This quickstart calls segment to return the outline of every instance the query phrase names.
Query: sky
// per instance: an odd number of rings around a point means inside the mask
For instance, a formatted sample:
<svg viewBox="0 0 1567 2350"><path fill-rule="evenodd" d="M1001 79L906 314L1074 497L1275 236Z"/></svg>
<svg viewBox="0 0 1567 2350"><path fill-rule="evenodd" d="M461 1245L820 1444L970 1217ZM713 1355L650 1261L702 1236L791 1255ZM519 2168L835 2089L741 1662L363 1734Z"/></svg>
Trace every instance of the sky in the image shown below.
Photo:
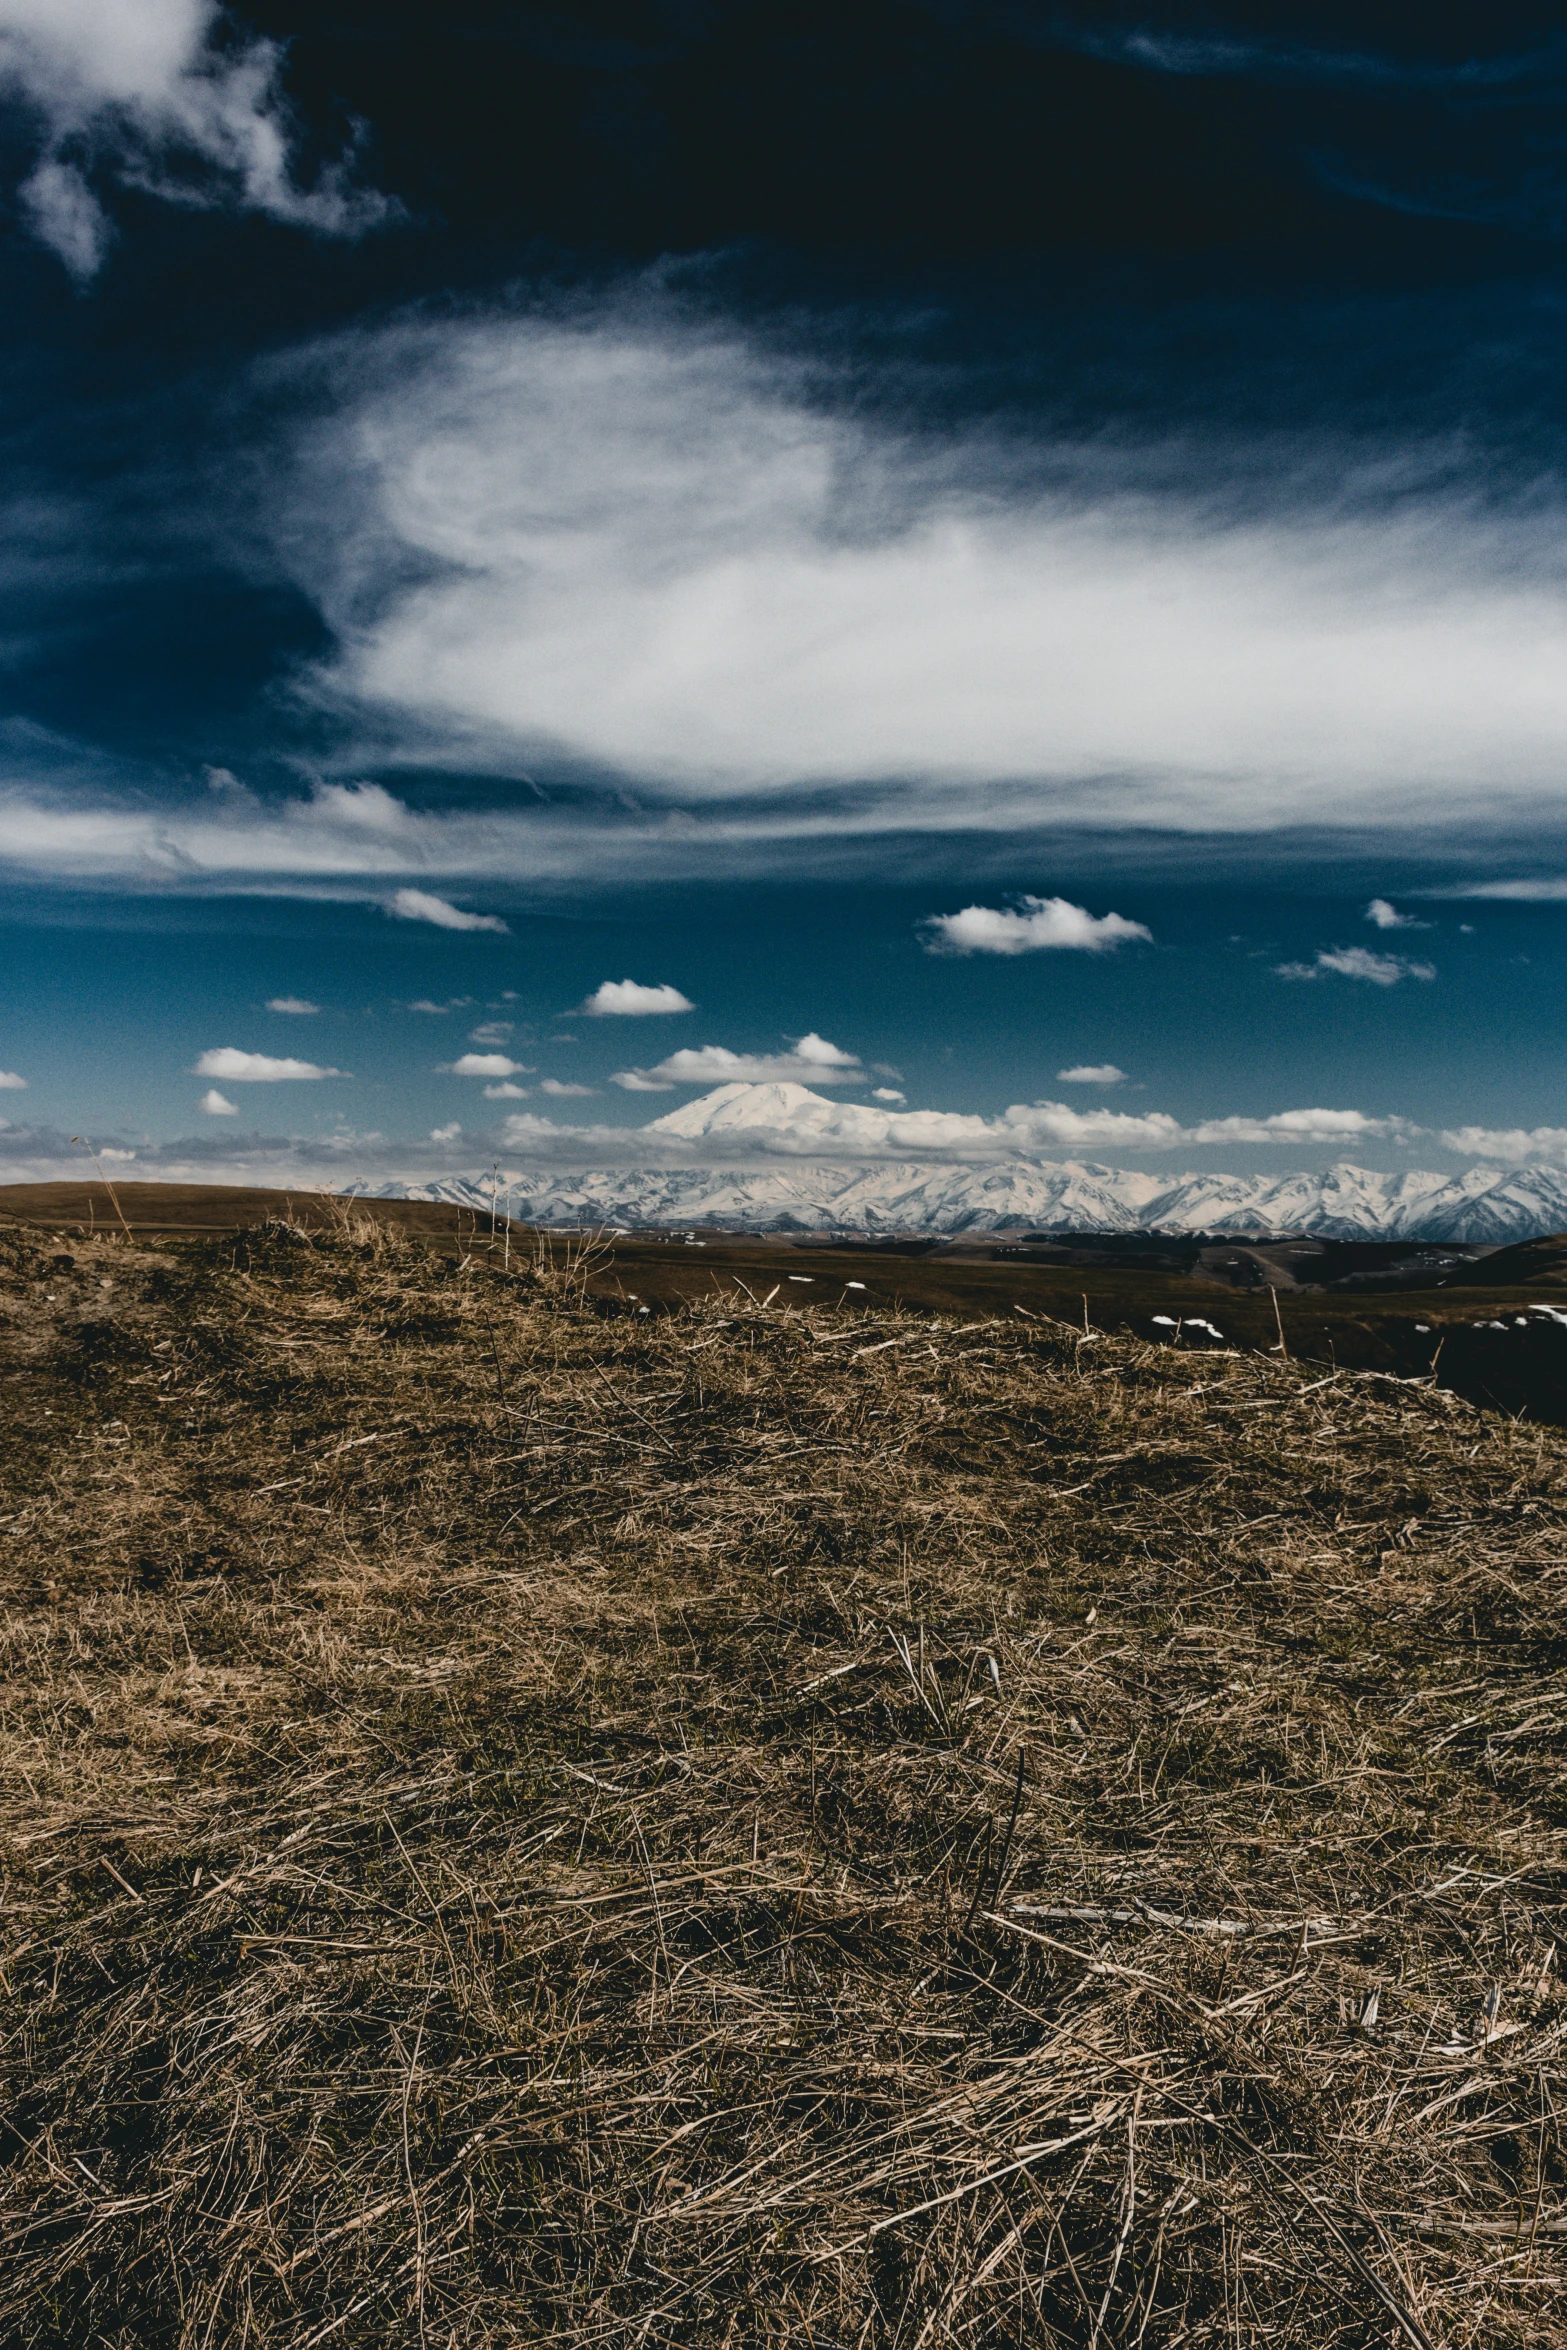
<svg viewBox="0 0 1567 2350"><path fill-rule="evenodd" d="M82 1134L122 1172L331 1182L639 1157L648 1124L724 1083L803 1087L849 1106L834 1154L1064 1157L1165 1168L1566 1163L1567 488L1564 484L1567 30L1546 6L1053 6L1041 0L643 0L643 5L215 6L211 0L0 0L0 1182L83 1166ZM745 1148L799 1155L821 1123L770 1091Z"/></svg>

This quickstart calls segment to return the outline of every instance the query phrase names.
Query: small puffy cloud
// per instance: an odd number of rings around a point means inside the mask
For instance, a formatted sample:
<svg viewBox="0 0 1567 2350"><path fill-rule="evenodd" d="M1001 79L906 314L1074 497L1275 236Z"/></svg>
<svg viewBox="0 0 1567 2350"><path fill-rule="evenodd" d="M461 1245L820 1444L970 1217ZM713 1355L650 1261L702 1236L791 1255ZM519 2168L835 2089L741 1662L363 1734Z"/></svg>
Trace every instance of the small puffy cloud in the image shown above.
<svg viewBox="0 0 1567 2350"><path fill-rule="evenodd" d="M925 923L927 952L965 954L979 952L1006 955L1053 949L1103 952L1131 940L1152 941L1152 932L1144 925L1111 912L1099 918L1065 898L1024 895L1015 908L990 908L974 904L954 914L929 917Z"/></svg>
<svg viewBox="0 0 1567 2350"><path fill-rule="evenodd" d="M629 1091L667 1090L670 1086L717 1084L733 1082L795 1082L813 1084L843 1084L855 1082L865 1074L860 1060L813 1032L806 1032L786 1055L738 1054L721 1047L682 1048L651 1068L616 1072L610 1081Z"/></svg>
<svg viewBox="0 0 1567 2350"><path fill-rule="evenodd" d="M18 1073L6 1070L0 1070L0 1091L24 1090L28 1089L28 1080Z"/></svg>
<svg viewBox="0 0 1567 2350"><path fill-rule="evenodd" d="M296 996L281 996L267 1000L266 1008L275 1013L297 1016L312 1016L319 1013L320 1007L311 1001Z"/></svg>
<svg viewBox="0 0 1567 2350"><path fill-rule="evenodd" d="M1125 1082L1126 1073L1112 1063L1077 1065L1057 1071L1058 1082L1087 1085L1108 1086Z"/></svg>
<svg viewBox="0 0 1567 2350"><path fill-rule="evenodd" d="M561 1081L553 1078L545 1078L538 1089L544 1094L553 1098L586 1098L594 1094L597 1089L591 1086Z"/></svg>
<svg viewBox="0 0 1567 2350"><path fill-rule="evenodd" d="M210 1116L238 1116L237 1106L231 1102L215 1087L205 1093L199 1105L202 1112Z"/></svg>
<svg viewBox="0 0 1567 2350"><path fill-rule="evenodd" d="M528 1072L526 1065L517 1063L502 1052L471 1052L460 1056L450 1067L450 1072L459 1076L495 1079L508 1079Z"/></svg>
<svg viewBox="0 0 1567 2350"><path fill-rule="evenodd" d="M899 1107L906 1105L906 1095L897 1088L884 1086L873 1089L873 1100L892 1106Z"/></svg>
<svg viewBox="0 0 1567 2350"><path fill-rule="evenodd" d="M397 890L385 908L388 913L399 919L424 922L452 931L508 933L508 925L498 917L469 912L434 894L412 888L404 888Z"/></svg>
<svg viewBox="0 0 1567 2350"><path fill-rule="evenodd" d="M1459 1129L1443 1131L1439 1138L1445 1147L1459 1154L1512 1163L1567 1160L1567 1128L1539 1127L1532 1129L1496 1130L1470 1126Z"/></svg>
<svg viewBox="0 0 1567 2350"><path fill-rule="evenodd" d="M480 1045L496 1047L503 1046L513 1033L514 1024L503 1019L481 1023L470 1032L470 1041Z"/></svg>
<svg viewBox="0 0 1567 2350"><path fill-rule="evenodd" d="M101 1160L108 1162L121 1162L128 1163L136 1160L138 1154L136 1150L105 1146L97 1153Z"/></svg>
<svg viewBox="0 0 1567 2350"><path fill-rule="evenodd" d="M1402 914L1386 898L1376 897L1366 906L1364 919L1381 931L1430 928L1430 925L1410 915Z"/></svg>
<svg viewBox="0 0 1567 2350"><path fill-rule="evenodd" d="M592 1017L619 1016L639 1017L688 1013L697 1007L672 984L645 985L627 979L619 982L605 981L579 1007L580 1011Z"/></svg>
<svg viewBox="0 0 1567 2350"><path fill-rule="evenodd" d="M1405 978L1432 982L1436 976L1435 967L1428 963L1358 947L1319 950L1312 963L1287 963L1275 967L1277 975L1292 980L1313 980L1325 975L1338 975L1383 987L1392 987Z"/></svg>
<svg viewBox="0 0 1567 2350"><path fill-rule="evenodd" d="M492 1084L486 1084L484 1088L484 1098L492 1100L518 1100L527 1098L529 1090L518 1086L508 1080Z"/></svg>
<svg viewBox="0 0 1567 2350"><path fill-rule="evenodd" d="M291 1081L311 1081L344 1076L344 1072L332 1067L323 1067L298 1059L247 1052L231 1046L205 1051L194 1065L194 1074L241 1083L269 1083Z"/></svg>
<svg viewBox="0 0 1567 2350"><path fill-rule="evenodd" d="M460 1137L463 1131L460 1123L454 1121L446 1125L430 1130L429 1140L438 1144L451 1143Z"/></svg>

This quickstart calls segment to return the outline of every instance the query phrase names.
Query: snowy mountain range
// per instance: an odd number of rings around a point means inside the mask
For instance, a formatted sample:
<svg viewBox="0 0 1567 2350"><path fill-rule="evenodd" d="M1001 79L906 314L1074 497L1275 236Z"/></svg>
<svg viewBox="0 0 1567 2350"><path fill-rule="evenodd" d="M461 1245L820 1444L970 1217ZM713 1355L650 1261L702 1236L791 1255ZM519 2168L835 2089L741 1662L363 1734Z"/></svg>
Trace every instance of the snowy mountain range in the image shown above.
<svg viewBox="0 0 1567 2350"><path fill-rule="evenodd" d="M1249 1175L1190 1173L1177 1176L1012 1151L973 1160L803 1157L812 1141L844 1147L847 1104L830 1103L800 1087L727 1086L625 1137L626 1145L645 1141L649 1161L678 1149L684 1162L572 1167L502 1165L503 1208L519 1220L547 1225L709 1227L772 1233L935 1234L1153 1230L1505 1243L1567 1228L1567 1168L1471 1166L1457 1176L1429 1171L1378 1172L1343 1163L1319 1172ZM365 1196L445 1201L489 1213L492 1179L479 1176L355 1186ZM791 1119L786 1140L758 1124L763 1094L805 1097L778 1105ZM705 1146L709 1156L751 1145L750 1164L692 1163Z"/></svg>

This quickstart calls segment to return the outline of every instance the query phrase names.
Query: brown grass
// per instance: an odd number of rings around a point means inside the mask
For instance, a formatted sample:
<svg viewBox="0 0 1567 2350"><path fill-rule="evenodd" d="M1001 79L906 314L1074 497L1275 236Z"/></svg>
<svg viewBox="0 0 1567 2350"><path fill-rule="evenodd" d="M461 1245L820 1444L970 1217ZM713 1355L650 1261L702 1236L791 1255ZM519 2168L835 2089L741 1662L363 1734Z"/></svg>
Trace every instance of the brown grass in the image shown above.
<svg viewBox="0 0 1567 2350"><path fill-rule="evenodd" d="M703 1302L667 1316L603 1318L578 1266L460 1264L346 1213L327 1235L283 1226L159 1254L98 1240L60 1267L34 1236L0 1236L5 1371L4 2052L0 2062L0 2339L9 2345L777 2345L824 2350L984 2345L1559 2345L1567 2230L1562 2083L1567 1441L1429 1391L1240 1355L1192 1355L1045 1325Z"/></svg>

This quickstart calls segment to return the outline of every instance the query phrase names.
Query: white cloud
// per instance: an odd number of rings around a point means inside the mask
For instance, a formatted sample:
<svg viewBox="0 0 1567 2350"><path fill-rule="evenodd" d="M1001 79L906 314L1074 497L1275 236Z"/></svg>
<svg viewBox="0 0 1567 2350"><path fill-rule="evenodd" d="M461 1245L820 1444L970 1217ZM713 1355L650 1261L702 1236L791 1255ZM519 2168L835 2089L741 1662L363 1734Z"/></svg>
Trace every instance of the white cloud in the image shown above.
<svg viewBox="0 0 1567 2350"><path fill-rule="evenodd" d="M502 1046L508 1041L514 1031L514 1025L511 1021L496 1020L482 1023L469 1032L470 1041L483 1045Z"/></svg>
<svg viewBox="0 0 1567 2350"><path fill-rule="evenodd" d="M526 1065L518 1063L505 1054L497 1052L470 1052L462 1055L450 1065L450 1072L460 1076L505 1079L529 1072Z"/></svg>
<svg viewBox="0 0 1567 2350"><path fill-rule="evenodd" d="M399 919L421 921L454 931L507 933L508 925L498 917L477 914L462 910L442 897L414 888L401 888L394 895L385 910Z"/></svg>
<svg viewBox="0 0 1567 2350"><path fill-rule="evenodd" d="M1204 1121L1187 1132L1183 1139L1202 1144L1297 1143L1304 1145L1333 1145L1364 1139L1410 1139L1425 1132L1401 1117L1372 1117L1354 1110L1304 1109L1279 1113L1263 1118L1236 1116Z"/></svg>
<svg viewBox="0 0 1567 2350"><path fill-rule="evenodd" d="M1406 978L1429 982L1436 978L1436 968L1428 963L1358 947L1319 950L1312 963L1289 963L1274 967L1278 975L1293 980L1312 980L1327 974L1334 974L1384 987L1391 987Z"/></svg>
<svg viewBox="0 0 1567 2350"><path fill-rule="evenodd" d="M891 1087L878 1087L873 1090L873 1100L893 1106L905 1106L907 1097L901 1090Z"/></svg>
<svg viewBox="0 0 1567 2350"><path fill-rule="evenodd" d="M1403 929L1425 929L1431 926L1413 916L1401 913L1385 898L1374 897L1365 908L1365 919L1382 932Z"/></svg>
<svg viewBox="0 0 1567 2350"><path fill-rule="evenodd" d="M643 294L590 313L405 323L339 338L306 361L340 405L303 443L297 501L279 500L288 558L318 600L341 648L319 686L392 756L452 755L509 775L537 760L621 777L691 804L776 792L779 831L1132 820L1204 827L1405 824L1555 796L1567 711L1567 589L1557 560L1562 520L1548 500L1505 514L1423 452L1343 444L1143 448L1010 437L992 422L922 437L853 382L843 386ZM855 805L824 810L824 792L855 784Z"/></svg>
<svg viewBox="0 0 1567 2350"><path fill-rule="evenodd" d="M955 914L928 917L928 951L965 954L975 952L1014 955L1037 950L1072 949L1101 952L1132 939L1150 941L1153 934L1143 925L1112 912L1098 918L1066 899L1023 896L1017 909L996 909L972 905Z"/></svg>
<svg viewBox="0 0 1567 2350"><path fill-rule="evenodd" d="M0 82L25 100L41 135L41 154L19 193L31 226L80 282L95 275L114 234L91 181L106 177L185 206L235 203L323 235L359 235L389 214L385 198L352 187L348 158L329 166L307 190L296 179L294 130L280 88L283 48L266 39L219 41L225 13L211 0L0 0Z"/></svg>
<svg viewBox="0 0 1567 2350"><path fill-rule="evenodd" d="M299 1016L312 1016L319 1014L320 1006L301 997L283 996L267 1000L266 1008L275 1013Z"/></svg>
<svg viewBox="0 0 1567 2350"><path fill-rule="evenodd" d="M0 1091L19 1090L27 1090L29 1081L18 1073L6 1070L0 1070Z"/></svg>
<svg viewBox="0 0 1567 2350"><path fill-rule="evenodd" d="M518 1100L528 1098L529 1089L520 1087L508 1080L488 1085L483 1088L484 1098L492 1100Z"/></svg>
<svg viewBox="0 0 1567 2350"><path fill-rule="evenodd" d="M433 1143L448 1144L459 1138L463 1130L460 1123L454 1121L449 1124L430 1130L429 1138Z"/></svg>
<svg viewBox="0 0 1567 2350"><path fill-rule="evenodd" d="M204 1051L194 1065L194 1074L244 1083L267 1083L340 1077L346 1074L335 1068L318 1066L303 1060L248 1052L230 1046Z"/></svg>
<svg viewBox="0 0 1567 2350"><path fill-rule="evenodd" d="M215 1087L207 1091L201 1099L199 1107L208 1116L238 1116L237 1106L231 1102Z"/></svg>
<svg viewBox="0 0 1567 2350"><path fill-rule="evenodd" d="M541 1083L539 1090L544 1094L553 1098L588 1098L598 1090L591 1086L561 1081L546 1077Z"/></svg>
<svg viewBox="0 0 1567 2350"><path fill-rule="evenodd" d="M628 1091L669 1090L672 1086L723 1083L734 1081L791 1081L834 1084L852 1083L865 1074L860 1060L811 1031L797 1040L789 1053L771 1055L739 1054L718 1046L679 1049L650 1069L634 1069L614 1073L610 1081Z"/></svg>
<svg viewBox="0 0 1567 2350"><path fill-rule="evenodd" d="M578 1009L593 1017L667 1015L691 1012L696 1006L671 984L644 985L628 979L619 982L605 981Z"/></svg>
<svg viewBox="0 0 1567 2350"><path fill-rule="evenodd" d="M1057 1071L1058 1082L1088 1085L1111 1086L1125 1081L1126 1073L1112 1063L1095 1065L1089 1064L1077 1065Z"/></svg>
<svg viewBox="0 0 1567 2350"><path fill-rule="evenodd" d="M651 1121L644 1134L696 1146L757 1147L790 1155L846 1153L872 1157L931 1154L960 1161L1064 1150L1162 1151L1181 1146L1291 1145L1300 1148L1336 1147L1352 1141L1408 1139L1422 1131L1400 1117L1379 1117L1353 1110L1297 1109L1264 1116L1229 1116L1186 1126L1169 1114L1083 1110L1052 1101L1012 1105L998 1117L970 1113L900 1110L832 1100L797 1083L734 1082Z"/></svg>
<svg viewBox="0 0 1567 2350"><path fill-rule="evenodd" d="M1460 1154L1510 1163L1559 1162L1567 1159L1567 1128L1542 1127L1504 1130L1468 1126L1442 1132L1439 1139L1446 1148Z"/></svg>

